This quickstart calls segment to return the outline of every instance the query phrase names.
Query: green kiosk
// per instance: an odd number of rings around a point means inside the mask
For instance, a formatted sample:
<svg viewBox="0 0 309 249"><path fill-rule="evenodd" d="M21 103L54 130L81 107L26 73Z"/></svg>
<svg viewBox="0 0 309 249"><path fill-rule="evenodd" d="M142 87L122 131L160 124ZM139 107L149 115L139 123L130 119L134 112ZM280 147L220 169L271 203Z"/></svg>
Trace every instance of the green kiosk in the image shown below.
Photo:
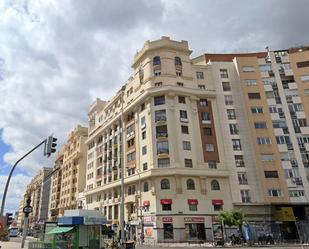
<svg viewBox="0 0 309 249"><path fill-rule="evenodd" d="M58 218L57 226L51 227L45 231L45 236L44 241L49 243L49 248L54 249L98 249L102 248L102 225L106 225L106 219L102 216L100 212L96 210L65 210L64 216Z"/></svg>

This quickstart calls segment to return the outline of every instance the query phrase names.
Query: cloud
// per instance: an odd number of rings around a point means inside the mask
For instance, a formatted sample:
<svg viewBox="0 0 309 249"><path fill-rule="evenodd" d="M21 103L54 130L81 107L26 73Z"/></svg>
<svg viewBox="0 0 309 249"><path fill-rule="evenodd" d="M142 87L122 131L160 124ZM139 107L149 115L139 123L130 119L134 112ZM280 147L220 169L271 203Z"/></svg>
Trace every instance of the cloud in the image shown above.
<svg viewBox="0 0 309 249"><path fill-rule="evenodd" d="M307 30L309 19L306 0L292 1L285 0L235 1L183 0L151 1L141 0L119 1L95 0L91 1L75 0L9 0L0 2L0 127L3 131L1 139L11 147L4 157L5 163L12 164L21 156L51 133L58 137L59 144L63 144L69 132L79 123L86 125L89 106L96 97L110 99L131 74L131 66L136 50L141 49L146 40L159 39L163 34L178 40L188 40L194 56L206 52L227 52L261 50L267 45L272 49L285 48L292 45L308 43L309 37ZM54 158L44 159L40 149L21 162L19 168L31 176L42 166L52 165Z"/></svg>

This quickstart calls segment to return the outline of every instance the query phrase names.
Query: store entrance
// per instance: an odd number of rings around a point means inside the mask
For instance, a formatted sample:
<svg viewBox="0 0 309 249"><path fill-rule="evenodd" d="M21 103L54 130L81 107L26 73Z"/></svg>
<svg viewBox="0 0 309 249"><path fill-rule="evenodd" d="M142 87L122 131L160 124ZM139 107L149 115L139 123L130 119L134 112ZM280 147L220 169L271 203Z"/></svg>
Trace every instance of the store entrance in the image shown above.
<svg viewBox="0 0 309 249"><path fill-rule="evenodd" d="M206 240L205 229L205 225L202 223L191 223L189 224L185 224L185 228L186 238L188 240Z"/></svg>

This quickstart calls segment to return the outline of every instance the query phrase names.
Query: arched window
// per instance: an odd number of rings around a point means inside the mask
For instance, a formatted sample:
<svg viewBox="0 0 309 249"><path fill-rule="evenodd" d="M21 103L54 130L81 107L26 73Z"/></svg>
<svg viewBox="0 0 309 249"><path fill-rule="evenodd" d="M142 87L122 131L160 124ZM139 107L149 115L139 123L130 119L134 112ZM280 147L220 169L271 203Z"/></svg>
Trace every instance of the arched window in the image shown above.
<svg viewBox="0 0 309 249"><path fill-rule="evenodd" d="M175 57L175 63L176 67L177 65L181 66L182 64L181 58L179 57Z"/></svg>
<svg viewBox="0 0 309 249"><path fill-rule="evenodd" d="M159 56L155 56L153 59L153 65L161 65L161 61Z"/></svg>
<svg viewBox="0 0 309 249"><path fill-rule="evenodd" d="M220 190L220 186L218 181L216 180L212 180L211 183L211 190Z"/></svg>
<svg viewBox="0 0 309 249"><path fill-rule="evenodd" d="M190 190L195 190L195 185L194 180L190 179L188 179L187 182L187 189Z"/></svg>
<svg viewBox="0 0 309 249"><path fill-rule="evenodd" d="M148 182L145 182L144 185L143 190L144 188L144 192L148 192L149 190L149 186Z"/></svg>
<svg viewBox="0 0 309 249"><path fill-rule="evenodd" d="M161 189L170 189L170 183L168 179L162 179L161 182Z"/></svg>

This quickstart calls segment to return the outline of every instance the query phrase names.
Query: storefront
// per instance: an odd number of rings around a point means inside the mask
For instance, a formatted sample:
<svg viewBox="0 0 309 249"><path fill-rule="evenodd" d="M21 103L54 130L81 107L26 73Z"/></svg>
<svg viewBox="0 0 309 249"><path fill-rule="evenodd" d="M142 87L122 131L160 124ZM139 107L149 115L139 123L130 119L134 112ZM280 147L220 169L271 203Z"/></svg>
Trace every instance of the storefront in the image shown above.
<svg viewBox="0 0 309 249"><path fill-rule="evenodd" d="M162 217L163 229L163 238L165 241L168 240L173 240L174 238L174 234L173 221L173 217Z"/></svg>
<svg viewBox="0 0 309 249"><path fill-rule="evenodd" d="M204 241L206 240L205 227L205 218L203 217L184 217L185 229L185 236L187 241Z"/></svg>

